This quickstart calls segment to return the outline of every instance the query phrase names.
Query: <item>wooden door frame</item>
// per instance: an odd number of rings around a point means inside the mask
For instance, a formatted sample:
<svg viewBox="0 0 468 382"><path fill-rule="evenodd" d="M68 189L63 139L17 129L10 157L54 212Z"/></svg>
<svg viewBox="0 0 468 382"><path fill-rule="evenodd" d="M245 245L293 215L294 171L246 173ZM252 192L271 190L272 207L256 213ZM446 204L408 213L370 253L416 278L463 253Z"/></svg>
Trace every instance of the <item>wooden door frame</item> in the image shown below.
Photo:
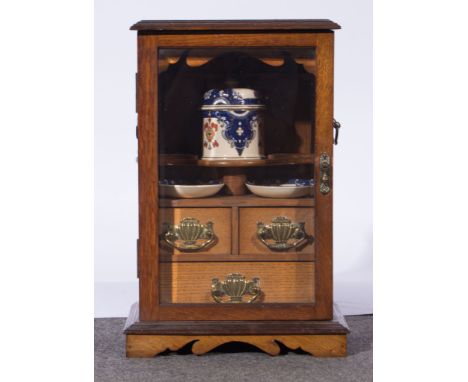
<svg viewBox="0 0 468 382"><path fill-rule="evenodd" d="M138 258L140 321L163 320L330 320L333 314L332 219L332 191L325 195L320 194L319 173L319 156L324 152L329 154L333 168L333 55L334 31L263 33L213 33L161 34L139 31L138 36L138 63L137 86L139 189L139 235ZM314 304L258 304L235 306L208 304L159 304L159 281L158 188L158 48L183 47L194 48L223 46L236 47L310 47L316 49L317 72L316 77L315 150L314 154L315 202L315 239L316 251L315 282L316 298Z"/></svg>

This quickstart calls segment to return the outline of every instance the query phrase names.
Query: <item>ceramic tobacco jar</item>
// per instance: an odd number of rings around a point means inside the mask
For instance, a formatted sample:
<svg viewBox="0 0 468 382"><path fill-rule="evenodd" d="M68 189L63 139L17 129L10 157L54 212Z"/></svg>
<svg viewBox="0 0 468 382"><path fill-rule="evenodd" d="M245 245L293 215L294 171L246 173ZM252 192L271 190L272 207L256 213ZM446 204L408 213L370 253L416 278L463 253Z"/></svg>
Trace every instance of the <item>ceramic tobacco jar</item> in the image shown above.
<svg viewBox="0 0 468 382"><path fill-rule="evenodd" d="M211 89L204 94L203 103L201 108L203 117L203 159L213 160L226 159L232 160L241 159L264 159L263 146L263 111L265 107L261 102L258 92L253 89L243 88L230 88L228 89Z"/></svg>

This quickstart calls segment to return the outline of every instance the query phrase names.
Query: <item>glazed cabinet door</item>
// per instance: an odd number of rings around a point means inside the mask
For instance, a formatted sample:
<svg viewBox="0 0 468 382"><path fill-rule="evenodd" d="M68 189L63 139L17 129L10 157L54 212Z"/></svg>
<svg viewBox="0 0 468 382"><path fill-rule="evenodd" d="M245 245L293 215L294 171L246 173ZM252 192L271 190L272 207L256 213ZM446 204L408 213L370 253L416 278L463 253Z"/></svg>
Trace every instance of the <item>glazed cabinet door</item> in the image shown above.
<svg viewBox="0 0 468 382"><path fill-rule="evenodd" d="M174 34L138 33L138 52L137 98L139 153L139 244L140 320L309 320L332 319L332 211L333 31L323 31L319 33L201 33Z"/></svg>

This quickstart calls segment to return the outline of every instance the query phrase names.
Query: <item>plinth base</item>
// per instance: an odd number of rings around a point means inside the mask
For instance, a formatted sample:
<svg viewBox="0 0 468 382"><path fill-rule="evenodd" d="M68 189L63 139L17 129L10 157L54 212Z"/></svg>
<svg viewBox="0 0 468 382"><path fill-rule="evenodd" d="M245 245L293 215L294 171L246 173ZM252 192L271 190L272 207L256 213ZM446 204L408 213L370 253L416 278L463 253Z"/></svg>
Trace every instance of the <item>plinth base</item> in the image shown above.
<svg viewBox="0 0 468 382"><path fill-rule="evenodd" d="M292 350L300 349L314 356L321 357L339 357L346 356L346 344L349 331L346 321L335 306L334 317L332 321L211 321L207 322L197 321L138 321L138 304L133 304L124 329L126 337L126 357L153 357L167 350L176 351L192 342L191 350L193 354L200 355L204 354L223 344L231 342L240 342L252 345L271 355L278 355L281 349L278 342Z"/></svg>

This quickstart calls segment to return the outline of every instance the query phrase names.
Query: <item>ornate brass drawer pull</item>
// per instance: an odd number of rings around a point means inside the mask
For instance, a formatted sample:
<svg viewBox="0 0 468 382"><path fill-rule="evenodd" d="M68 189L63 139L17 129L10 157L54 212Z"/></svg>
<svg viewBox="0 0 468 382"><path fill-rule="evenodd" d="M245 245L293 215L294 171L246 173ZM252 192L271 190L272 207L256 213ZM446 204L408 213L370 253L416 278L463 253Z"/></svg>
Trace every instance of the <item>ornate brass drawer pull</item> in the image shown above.
<svg viewBox="0 0 468 382"><path fill-rule="evenodd" d="M261 222L257 222L257 235L261 242L271 250L278 251L282 251L298 247L303 244L312 239L312 236L308 236L305 232L305 223L292 223L287 217L277 217L272 220L271 224L266 225Z"/></svg>
<svg viewBox="0 0 468 382"><path fill-rule="evenodd" d="M242 274L237 273L233 273L228 275L225 281L220 282L218 278L213 278L212 280L211 293L214 300L218 303L253 303L261 294L259 278L254 278L250 281L247 282ZM251 297L244 301L243 298L244 295L250 295Z"/></svg>
<svg viewBox="0 0 468 382"><path fill-rule="evenodd" d="M331 184L330 180L331 176L331 167L330 158L328 154L323 152L320 156L319 162L320 170L320 192L324 195L328 194L330 192L331 188Z"/></svg>
<svg viewBox="0 0 468 382"><path fill-rule="evenodd" d="M200 250L207 247L214 241L215 237L213 229L213 222L208 222L205 224L200 224L199 220L188 217L182 219L178 225L172 225L165 223L161 237L164 241L172 247L177 249L180 251L185 251L187 252Z"/></svg>

